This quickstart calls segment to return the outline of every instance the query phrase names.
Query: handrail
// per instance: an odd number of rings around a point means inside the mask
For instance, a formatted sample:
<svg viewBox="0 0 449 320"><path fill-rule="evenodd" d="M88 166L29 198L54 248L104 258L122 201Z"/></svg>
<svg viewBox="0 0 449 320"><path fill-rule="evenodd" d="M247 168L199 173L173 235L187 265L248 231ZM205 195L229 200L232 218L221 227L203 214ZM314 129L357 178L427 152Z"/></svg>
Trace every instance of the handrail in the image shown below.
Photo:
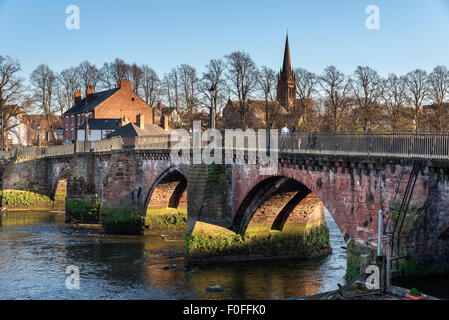
<svg viewBox="0 0 449 320"><path fill-rule="evenodd" d="M335 132L327 133L323 132L317 133L300 132L288 133L279 133L278 148L271 151L278 151L281 157L285 154L307 154L361 156L384 156L404 158L437 159L449 160L449 132L438 132L424 131L420 132L408 131L381 131L377 132ZM130 148L138 150L170 150L177 142L169 135L136 136L131 145L126 145L124 139L119 137L115 138L91 142L88 150L95 152L106 152ZM15 147L9 152L0 152L0 159L9 159L16 155L19 160L33 159L41 157L62 156L86 152L84 141L79 141L74 144L38 148L34 147ZM235 143L233 148L248 150L251 146L258 145L259 134L245 132L242 137L236 132L234 136ZM270 147L270 137L261 135L265 141L263 145ZM208 143L204 141L199 142L195 140L198 146L205 147ZM222 137L223 143L220 147L225 147L226 133ZM192 147L194 138L190 135L189 140ZM236 147L237 139L243 144ZM247 140L251 138L252 144Z"/></svg>

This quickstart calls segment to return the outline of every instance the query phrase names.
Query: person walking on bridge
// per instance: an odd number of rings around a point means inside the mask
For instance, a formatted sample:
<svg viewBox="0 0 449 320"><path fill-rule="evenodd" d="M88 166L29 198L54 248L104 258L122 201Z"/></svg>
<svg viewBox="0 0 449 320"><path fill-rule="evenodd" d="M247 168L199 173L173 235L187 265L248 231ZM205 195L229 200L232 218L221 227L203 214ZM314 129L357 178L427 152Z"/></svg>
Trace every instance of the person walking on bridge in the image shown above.
<svg viewBox="0 0 449 320"><path fill-rule="evenodd" d="M287 124L285 124L281 131L281 150L287 149L287 144L288 136L290 132L290 130L288 128Z"/></svg>

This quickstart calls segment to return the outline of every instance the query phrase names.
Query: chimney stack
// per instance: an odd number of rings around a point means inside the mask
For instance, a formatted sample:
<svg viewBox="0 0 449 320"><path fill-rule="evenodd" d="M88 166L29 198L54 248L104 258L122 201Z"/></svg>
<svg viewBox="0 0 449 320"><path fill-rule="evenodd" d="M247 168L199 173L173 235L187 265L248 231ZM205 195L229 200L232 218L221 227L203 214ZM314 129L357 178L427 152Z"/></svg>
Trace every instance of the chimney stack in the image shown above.
<svg viewBox="0 0 449 320"><path fill-rule="evenodd" d="M157 106L157 107L161 112L162 110L162 102L160 101L158 101Z"/></svg>
<svg viewBox="0 0 449 320"><path fill-rule="evenodd" d="M94 90L92 86L90 85L87 86L86 95L86 101L89 102L93 100Z"/></svg>
<svg viewBox="0 0 449 320"><path fill-rule="evenodd" d="M128 118L127 120L126 116L123 116L120 120L119 127L122 127L129 123Z"/></svg>
<svg viewBox="0 0 449 320"><path fill-rule="evenodd" d="M144 115L141 113L140 113L136 115L136 122L138 127L142 129L144 129Z"/></svg>
<svg viewBox="0 0 449 320"><path fill-rule="evenodd" d="M81 100L81 90L76 90L74 96L75 105L79 103Z"/></svg>

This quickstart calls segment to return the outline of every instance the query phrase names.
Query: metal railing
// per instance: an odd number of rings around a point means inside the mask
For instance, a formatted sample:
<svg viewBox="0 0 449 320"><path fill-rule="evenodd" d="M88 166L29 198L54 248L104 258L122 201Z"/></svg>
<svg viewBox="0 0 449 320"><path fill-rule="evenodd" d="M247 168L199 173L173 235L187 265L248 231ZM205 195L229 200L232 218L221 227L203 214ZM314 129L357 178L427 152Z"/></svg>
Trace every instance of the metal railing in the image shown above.
<svg viewBox="0 0 449 320"><path fill-rule="evenodd" d="M327 155L356 156L383 156L405 158L436 159L449 160L449 132L347 132L325 133L299 133L279 134L277 150L271 145L273 151L278 151L281 154L304 154ZM89 151L94 152L106 152L128 148L139 150L169 150L181 140L174 140L168 135L153 135L155 136L136 137L131 145L126 145L122 137L90 142ZM14 148L9 152L0 153L0 159L9 159L16 155L18 159L32 159L40 157L62 156L76 153L85 152L85 143L81 141L74 144L38 148L32 147L24 147ZM259 146L259 134L245 134L233 136L233 149L252 149ZM270 139L268 135L262 135L265 147L270 148ZM204 141L197 141L197 145L203 147L208 143ZM226 137L224 133L222 148L226 146ZM193 148L193 137L191 135L188 141ZM238 139L243 142L239 147L237 143Z"/></svg>
<svg viewBox="0 0 449 320"><path fill-rule="evenodd" d="M449 132L363 132L365 133L353 132L335 133L304 133L280 134L279 149L283 152L306 153L336 155L375 156L383 156L407 158L444 159L449 159Z"/></svg>

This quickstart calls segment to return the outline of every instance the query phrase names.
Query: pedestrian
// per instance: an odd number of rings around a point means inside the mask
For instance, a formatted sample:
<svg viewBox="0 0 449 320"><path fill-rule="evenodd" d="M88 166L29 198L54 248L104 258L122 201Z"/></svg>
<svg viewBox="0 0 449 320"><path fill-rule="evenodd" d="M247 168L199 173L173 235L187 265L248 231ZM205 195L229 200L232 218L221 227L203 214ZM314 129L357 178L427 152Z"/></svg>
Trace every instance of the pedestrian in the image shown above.
<svg viewBox="0 0 449 320"><path fill-rule="evenodd" d="M287 145L287 141L289 133L290 132L288 128L287 124L285 124L281 131L281 149L286 149Z"/></svg>

